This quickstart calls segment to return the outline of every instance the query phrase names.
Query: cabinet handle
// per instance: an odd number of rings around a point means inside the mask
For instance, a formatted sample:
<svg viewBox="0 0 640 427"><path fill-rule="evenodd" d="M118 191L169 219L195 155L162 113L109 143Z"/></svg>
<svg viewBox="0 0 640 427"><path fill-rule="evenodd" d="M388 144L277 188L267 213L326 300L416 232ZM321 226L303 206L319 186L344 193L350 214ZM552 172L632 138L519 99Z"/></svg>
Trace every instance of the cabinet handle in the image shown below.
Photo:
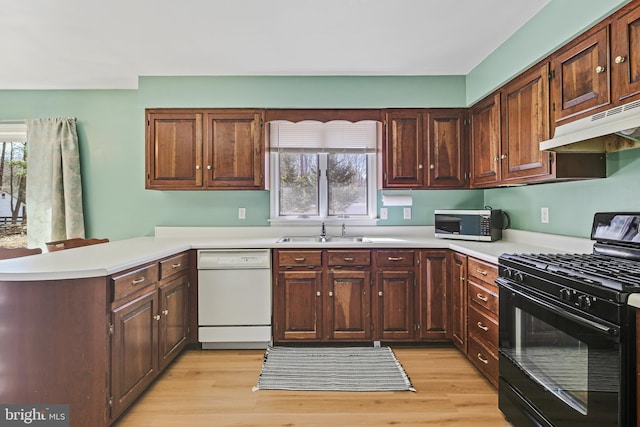
<svg viewBox="0 0 640 427"><path fill-rule="evenodd" d="M306 260L305 259L304 257L300 258L294 258L294 261L298 262L302 262Z"/></svg>
<svg viewBox="0 0 640 427"><path fill-rule="evenodd" d="M484 296L483 294L477 293L477 298L484 302L487 302L488 301L488 297Z"/></svg>
<svg viewBox="0 0 640 427"><path fill-rule="evenodd" d="M482 354L478 352L477 357L480 361L486 365L488 365L488 359L483 358Z"/></svg>
<svg viewBox="0 0 640 427"><path fill-rule="evenodd" d="M624 63L626 61L626 57L624 56L618 56L615 58L615 62L618 64Z"/></svg>
<svg viewBox="0 0 640 427"><path fill-rule="evenodd" d="M383 296L383 292L381 291L379 291L378 294L379 297L382 297Z"/></svg>
<svg viewBox="0 0 640 427"><path fill-rule="evenodd" d="M163 313L166 317L168 315L169 311L166 309L162 311L162 315Z"/></svg>
<svg viewBox="0 0 640 427"><path fill-rule="evenodd" d="M317 291L316 294L317 297L320 297L321 296L321 292L319 291Z"/></svg>
<svg viewBox="0 0 640 427"><path fill-rule="evenodd" d="M210 170L212 169L212 166L211 165L207 165L207 169Z"/></svg>
<svg viewBox="0 0 640 427"><path fill-rule="evenodd" d="M334 293L333 295L333 291L329 291L329 296L332 297L333 297Z"/></svg>
<svg viewBox="0 0 640 427"><path fill-rule="evenodd" d="M159 321L161 317L160 315L155 315L153 316L154 320L155 320Z"/></svg>
<svg viewBox="0 0 640 427"><path fill-rule="evenodd" d="M606 67L601 65L597 66L595 70L597 74L603 73L606 69Z"/></svg>
<svg viewBox="0 0 640 427"><path fill-rule="evenodd" d="M401 257L388 257L388 261L401 261L405 258Z"/></svg>
<svg viewBox="0 0 640 427"><path fill-rule="evenodd" d="M478 327L486 332L489 328L483 324L479 321L478 320L477 325Z"/></svg>
<svg viewBox="0 0 640 427"><path fill-rule="evenodd" d="M145 281L145 277L140 277L142 278L132 280L132 285L136 285L141 283Z"/></svg>
<svg viewBox="0 0 640 427"><path fill-rule="evenodd" d="M181 267L181 263L175 263L177 264L172 264L172 268L176 269L177 268Z"/></svg>
<svg viewBox="0 0 640 427"><path fill-rule="evenodd" d="M353 257L344 257L344 260L347 261L351 262L355 260L355 258Z"/></svg>
<svg viewBox="0 0 640 427"><path fill-rule="evenodd" d="M479 269L476 270L477 272L478 273L485 276L487 275L487 271Z"/></svg>

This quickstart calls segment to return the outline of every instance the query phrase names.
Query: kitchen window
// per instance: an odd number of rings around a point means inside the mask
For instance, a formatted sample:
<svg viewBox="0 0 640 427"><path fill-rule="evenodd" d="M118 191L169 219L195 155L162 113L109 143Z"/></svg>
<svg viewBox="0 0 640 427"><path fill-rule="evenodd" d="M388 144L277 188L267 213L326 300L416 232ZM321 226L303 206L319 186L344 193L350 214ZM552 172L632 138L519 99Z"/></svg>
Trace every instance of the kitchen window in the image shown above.
<svg viewBox="0 0 640 427"><path fill-rule="evenodd" d="M325 123L307 120L295 123L284 121L275 121L270 123L271 215L272 223L277 221L330 220L365 223L375 222L376 204L376 148L379 131L379 123L375 121L362 121L354 123L340 120Z"/></svg>

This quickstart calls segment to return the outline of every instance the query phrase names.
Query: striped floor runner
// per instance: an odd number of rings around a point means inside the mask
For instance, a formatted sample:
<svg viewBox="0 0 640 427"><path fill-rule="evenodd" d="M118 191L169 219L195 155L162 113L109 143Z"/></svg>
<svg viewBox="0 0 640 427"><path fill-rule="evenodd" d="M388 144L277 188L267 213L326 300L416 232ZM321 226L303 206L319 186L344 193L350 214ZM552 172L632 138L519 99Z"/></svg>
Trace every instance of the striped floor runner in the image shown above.
<svg viewBox="0 0 640 427"><path fill-rule="evenodd" d="M389 347L291 347L269 346L265 354L262 371L254 390L312 390L335 391L415 391L404 370Z"/></svg>

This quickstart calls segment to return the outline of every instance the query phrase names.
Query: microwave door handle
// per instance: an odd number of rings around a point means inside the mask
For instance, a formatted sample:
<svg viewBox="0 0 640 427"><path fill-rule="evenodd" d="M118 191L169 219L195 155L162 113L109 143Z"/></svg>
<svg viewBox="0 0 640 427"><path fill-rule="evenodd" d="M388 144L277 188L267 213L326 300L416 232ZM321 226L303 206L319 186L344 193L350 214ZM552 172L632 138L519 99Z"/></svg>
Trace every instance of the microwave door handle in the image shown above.
<svg viewBox="0 0 640 427"><path fill-rule="evenodd" d="M540 299L534 296L528 295L508 285L508 281L500 278L495 281L500 285L523 298L541 306L555 314L568 320L572 321L601 333L611 336L617 336L618 334L615 328L612 328L594 321L586 319L572 313L562 310L556 306Z"/></svg>

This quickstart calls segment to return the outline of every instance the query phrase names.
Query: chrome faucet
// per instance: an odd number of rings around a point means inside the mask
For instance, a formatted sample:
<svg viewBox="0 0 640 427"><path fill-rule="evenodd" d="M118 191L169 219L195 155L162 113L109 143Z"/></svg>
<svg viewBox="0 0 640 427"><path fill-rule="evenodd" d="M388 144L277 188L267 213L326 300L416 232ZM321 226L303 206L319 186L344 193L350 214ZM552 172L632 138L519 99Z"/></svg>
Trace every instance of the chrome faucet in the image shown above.
<svg viewBox="0 0 640 427"><path fill-rule="evenodd" d="M322 222L321 231L321 237L325 238L326 236L326 231L325 224L326 223Z"/></svg>
<svg viewBox="0 0 640 427"><path fill-rule="evenodd" d="M342 238L346 237L346 227L344 223L342 225L341 236Z"/></svg>

